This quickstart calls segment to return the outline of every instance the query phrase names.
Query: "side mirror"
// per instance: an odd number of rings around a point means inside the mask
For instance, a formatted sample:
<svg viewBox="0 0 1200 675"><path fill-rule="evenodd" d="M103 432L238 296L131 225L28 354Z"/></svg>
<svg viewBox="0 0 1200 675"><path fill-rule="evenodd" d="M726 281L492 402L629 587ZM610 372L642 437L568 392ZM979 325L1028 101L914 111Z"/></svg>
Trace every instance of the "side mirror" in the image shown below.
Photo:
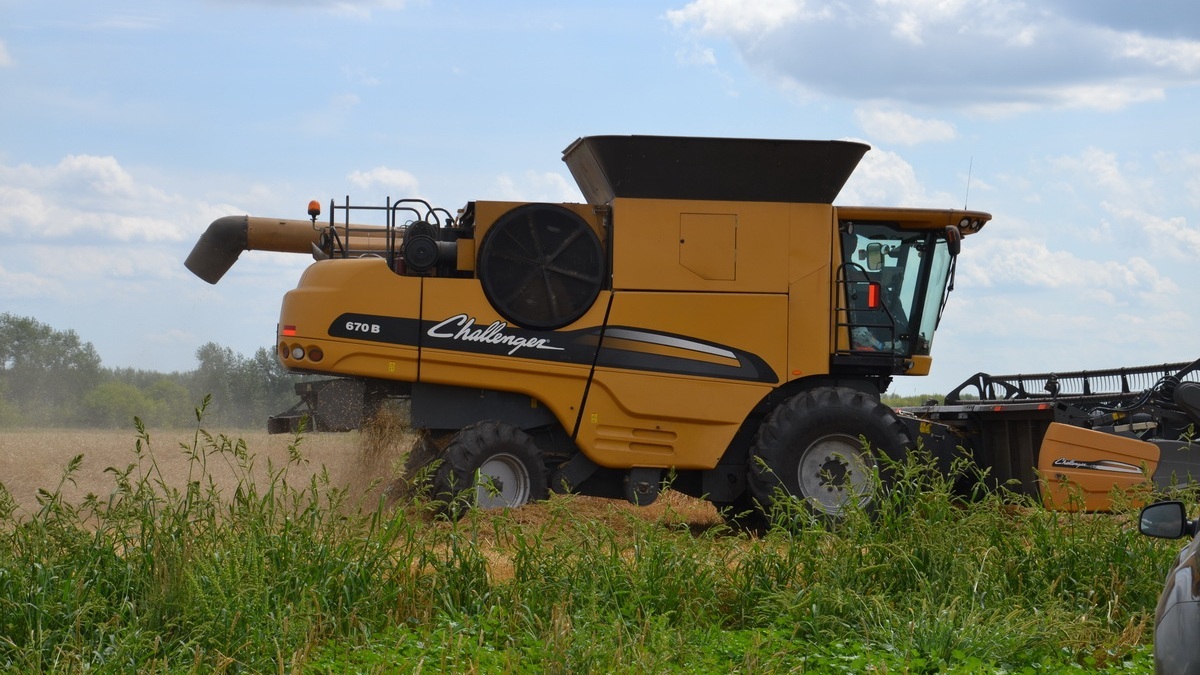
<svg viewBox="0 0 1200 675"><path fill-rule="evenodd" d="M1179 501L1165 501L1149 505L1143 508L1139 519L1139 530L1142 534L1153 537L1171 539L1177 539L1187 535L1195 535L1195 524L1188 520L1184 504Z"/></svg>
<svg viewBox="0 0 1200 675"><path fill-rule="evenodd" d="M883 252L883 248L882 243L869 243L866 248L866 256L867 268L872 271L878 271L882 269L884 265Z"/></svg>
<svg viewBox="0 0 1200 675"><path fill-rule="evenodd" d="M949 253L952 257L956 257L961 251L961 247L962 235L960 230L956 226L950 225L945 228L946 239Z"/></svg>

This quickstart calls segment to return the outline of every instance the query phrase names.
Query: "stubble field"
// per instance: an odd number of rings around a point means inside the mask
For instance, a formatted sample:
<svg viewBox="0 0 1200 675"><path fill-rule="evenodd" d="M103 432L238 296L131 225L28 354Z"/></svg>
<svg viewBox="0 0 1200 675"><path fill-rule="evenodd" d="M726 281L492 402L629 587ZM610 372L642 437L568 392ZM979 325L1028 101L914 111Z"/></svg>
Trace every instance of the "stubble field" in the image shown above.
<svg viewBox="0 0 1200 675"><path fill-rule="evenodd" d="M402 478L403 462L413 437L407 430L391 428L381 432L304 434L298 446L302 461L288 465L295 437L252 430L206 430L210 434L243 441L253 457L249 477L262 486L269 484L269 467L287 467L290 483L307 483L312 477L327 474L329 486L347 490L346 511L371 510L382 501L394 506L384 490ZM120 470L138 462L135 431L38 429L0 432L0 479L24 514L36 509L38 490L53 490L61 482L66 465L77 455L83 454L82 464L60 488L64 500L77 503L90 494L106 499L116 486L109 467ZM723 522L711 504L672 491L656 504L641 509L622 501L572 496L572 511L588 517L603 519L634 517L642 520L704 528ZM149 444L158 470L167 484L180 490L198 474L191 452L196 431L192 430L148 430ZM233 488L245 473L229 455L218 455L206 464L204 473L224 488ZM531 521L549 507L533 504L524 510Z"/></svg>

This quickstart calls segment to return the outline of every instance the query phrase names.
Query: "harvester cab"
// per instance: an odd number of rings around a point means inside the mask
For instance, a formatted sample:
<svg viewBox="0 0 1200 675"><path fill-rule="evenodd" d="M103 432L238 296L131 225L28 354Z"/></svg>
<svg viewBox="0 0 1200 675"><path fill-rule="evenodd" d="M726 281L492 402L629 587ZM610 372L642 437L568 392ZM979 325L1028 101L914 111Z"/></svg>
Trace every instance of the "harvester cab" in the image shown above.
<svg viewBox="0 0 1200 675"><path fill-rule="evenodd" d="M843 361L866 360L866 352L900 358L902 366L896 374L903 374L912 369L912 357L930 357L933 336L952 285L952 280L963 231L976 232L986 220L965 212L959 223L947 225L939 230L922 221L907 229L903 225L907 214L883 209L838 208L841 261L837 275L846 307L839 307L838 315L844 322L850 340L838 352Z"/></svg>
<svg viewBox="0 0 1200 675"><path fill-rule="evenodd" d="M851 142L592 135L573 142L562 155L586 203L471 202L454 214L412 198L375 206L330 203L328 223L318 223L319 205L309 209L310 221L231 216L214 222L185 263L200 277L214 284L247 248L312 253L316 259L283 301L277 338L279 358L290 371L340 376L329 388L305 382L302 405L271 423L274 431L290 429L302 418L319 429L354 428L374 405L388 397L407 397L416 445L442 462L435 478L440 495L471 485L473 502L507 504L542 498L550 488L651 502L669 474L675 488L725 506L769 508L779 489L833 515L851 501L868 504L874 455L862 448L861 436L884 453L900 458L912 441L910 430L878 400L894 376L928 374L932 345L963 236L976 233L991 217L978 211L833 206L834 200L869 146Z"/></svg>

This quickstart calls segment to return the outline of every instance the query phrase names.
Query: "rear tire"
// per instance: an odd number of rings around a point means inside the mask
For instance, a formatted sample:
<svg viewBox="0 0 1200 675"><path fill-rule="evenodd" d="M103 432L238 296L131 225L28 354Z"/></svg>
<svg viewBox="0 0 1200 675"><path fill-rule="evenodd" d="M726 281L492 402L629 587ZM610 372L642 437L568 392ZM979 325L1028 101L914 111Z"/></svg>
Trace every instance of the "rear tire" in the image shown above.
<svg viewBox="0 0 1200 675"><path fill-rule="evenodd" d="M529 436L522 430L499 421L483 421L462 429L451 438L444 451L434 481L437 498L446 504L447 511L457 515L463 507L488 509L520 506L548 498L547 479L541 452Z"/></svg>
<svg viewBox="0 0 1200 675"><path fill-rule="evenodd" d="M852 504L868 512L874 511L881 490L891 485L892 473L888 465L877 461L877 454L885 455L896 463L902 461L911 443L905 427L890 409L868 394L843 387L821 387L791 397L772 413L761 426L751 452L748 479L749 492L766 510L767 515L780 510L780 498L792 498L804 505L811 513L832 523L841 519Z"/></svg>

